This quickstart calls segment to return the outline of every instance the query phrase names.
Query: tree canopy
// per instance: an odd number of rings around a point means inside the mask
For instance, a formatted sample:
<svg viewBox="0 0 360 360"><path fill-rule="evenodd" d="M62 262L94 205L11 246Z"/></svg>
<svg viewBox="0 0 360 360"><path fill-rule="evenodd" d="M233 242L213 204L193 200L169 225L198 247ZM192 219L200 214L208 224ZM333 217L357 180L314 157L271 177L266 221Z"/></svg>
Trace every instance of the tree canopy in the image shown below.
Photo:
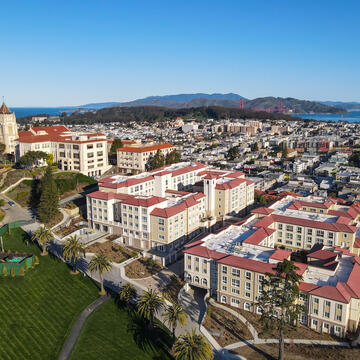
<svg viewBox="0 0 360 360"><path fill-rule="evenodd" d="M122 143L121 139L117 138L118 139L114 139L112 145L111 145L109 153L112 154L116 154L118 148L122 148L123 147L123 143Z"/></svg>
<svg viewBox="0 0 360 360"><path fill-rule="evenodd" d="M48 158L48 154L42 151L30 151L28 152L22 156L21 156L19 161L22 166L31 166L31 167L39 160L45 160Z"/></svg>
<svg viewBox="0 0 360 360"><path fill-rule="evenodd" d="M162 152L158 149L155 155L150 159L149 166L150 170L154 170L161 167L165 165L165 158Z"/></svg>
<svg viewBox="0 0 360 360"><path fill-rule="evenodd" d="M284 348L284 334L290 325L296 324L299 317L305 310L304 306L298 302L300 293L299 286L302 276L296 272L300 269L295 266L293 262L285 259L283 262L279 262L274 269L274 273L266 273L264 279L261 284L261 293L257 305L261 313L261 322L263 326L264 332L271 330L277 330L279 333L279 360L283 360Z"/></svg>
<svg viewBox="0 0 360 360"><path fill-rule="evenodd" d="M59 198L58 189L55 181L53 176L53 172L51 166L47 166L45 173L40 182L40 190L41 192L39 205L38 209L38 213L39 217L42 222L47 223L55 217L59 212Z"/></svg>
<svg viewBox="0 0 360 360"><path fill-rule="evenodd" d="M165 164L170 164L177 163L181 161L181 155L179 151L175 150L172 151L166 155L165 162Z"/></svg>

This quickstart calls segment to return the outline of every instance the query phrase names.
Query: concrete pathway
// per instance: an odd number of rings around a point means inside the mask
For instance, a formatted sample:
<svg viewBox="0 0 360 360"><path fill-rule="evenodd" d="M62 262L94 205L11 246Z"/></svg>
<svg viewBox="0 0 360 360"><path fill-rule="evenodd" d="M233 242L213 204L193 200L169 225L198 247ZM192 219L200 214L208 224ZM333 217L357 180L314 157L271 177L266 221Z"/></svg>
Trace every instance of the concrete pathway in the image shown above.
<svg viewBox="0 0 360 360"><path fill-rule="evenodd" d="M290 344L304 344L308 345L329 346L350 347L350 343L346 342L331 341L323 340L297 339L284 339L285 343ZM229 350L234 349L241 347L250 345L271 344L277 344L279 341L279 339L257 339L255 340L247 340L238 342L225 346L224 348Z"/></svg>
<svg viewBox="0 0 360 360"><path fill-rule="evenodd" d="M83 310L76 320L68 337L59 355L58 360L65 360L69 358L76 342L81 332L81 330L86 320L95 309L110 299L111 298L110 294L97 299Z"/></svg>

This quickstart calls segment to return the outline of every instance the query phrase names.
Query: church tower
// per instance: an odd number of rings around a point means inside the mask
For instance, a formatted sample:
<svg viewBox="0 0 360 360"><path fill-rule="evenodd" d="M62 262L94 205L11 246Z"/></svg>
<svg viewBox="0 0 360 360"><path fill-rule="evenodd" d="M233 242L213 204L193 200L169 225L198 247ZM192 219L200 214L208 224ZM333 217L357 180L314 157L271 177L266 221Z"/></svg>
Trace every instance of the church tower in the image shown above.
<svg viewBox="0 0 360 360"><path fill-rule="evenodd" d="M4 144L5 148L4 152L6 153L15 154L15 141L18 137L18 131L15 114L10 111L3 101L1 108L0 109L0 142Z"/></svg>

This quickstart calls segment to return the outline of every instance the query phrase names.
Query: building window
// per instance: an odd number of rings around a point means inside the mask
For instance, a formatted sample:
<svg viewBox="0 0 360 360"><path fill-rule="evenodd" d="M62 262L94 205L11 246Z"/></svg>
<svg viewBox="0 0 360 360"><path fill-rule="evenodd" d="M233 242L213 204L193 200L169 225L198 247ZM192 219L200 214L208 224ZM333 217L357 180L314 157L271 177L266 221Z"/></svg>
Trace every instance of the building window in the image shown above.
<svg viewBox="0 0 360 360"><path fill-rule="evenodd" d="M227 274L227 267L226 266L222 266L222 272L223 274Z"/></svg>
<svg viewBox="0 0 360 360"><path fill-rule="evenodd" d="M244 310L250 311L251 310L251 306L250 303L246 302L244 304Z"/></svg>
<svg viewBox="0 0 360 360"><path fill-rule="evenodd" d="M240 269L232 268L232 276L235 276L240 277Z"/></svg>
<svg viewBox="0 0 360 360"><path fill-rule="evenodd" d="M226 303L227 301L227 300L226 296L221 296L221 303Z"/></svg>
<svg viewBox="0 0 360 360"><path fill-rule="evenodd" d="M240 287L240 280L236 279L231 279L231 286L236 287Z"/></svg>
<svg viewBox="0 0 360 360"><path fill-rule="evenodd" d="M245 275L246 280L251 280L251 272L246 272Z"/></svg>
<svg viewBox="0 0 360 360"><path fill-rule="evenodd" d="M227 277L226 276L222 276L222 282L225 284L227 284Z"/></svg>

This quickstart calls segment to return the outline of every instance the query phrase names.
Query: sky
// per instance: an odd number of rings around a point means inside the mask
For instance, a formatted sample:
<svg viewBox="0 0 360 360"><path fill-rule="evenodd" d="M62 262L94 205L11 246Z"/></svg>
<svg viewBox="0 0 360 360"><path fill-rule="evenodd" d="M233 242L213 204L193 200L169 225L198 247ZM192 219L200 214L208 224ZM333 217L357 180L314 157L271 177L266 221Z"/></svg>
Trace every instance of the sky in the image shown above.
<svg viewBox="0 0 360 360"><path fill-rule="evenodd" d="M9 106L52 106L79 105L93 102L126 101L153 95L204 92L237 93L248 98L276 96L315 100L360 101L360 2L356 0L264 0L215 0L154 0L148 1L74 0L0 0L0 94Z"/></svg>

